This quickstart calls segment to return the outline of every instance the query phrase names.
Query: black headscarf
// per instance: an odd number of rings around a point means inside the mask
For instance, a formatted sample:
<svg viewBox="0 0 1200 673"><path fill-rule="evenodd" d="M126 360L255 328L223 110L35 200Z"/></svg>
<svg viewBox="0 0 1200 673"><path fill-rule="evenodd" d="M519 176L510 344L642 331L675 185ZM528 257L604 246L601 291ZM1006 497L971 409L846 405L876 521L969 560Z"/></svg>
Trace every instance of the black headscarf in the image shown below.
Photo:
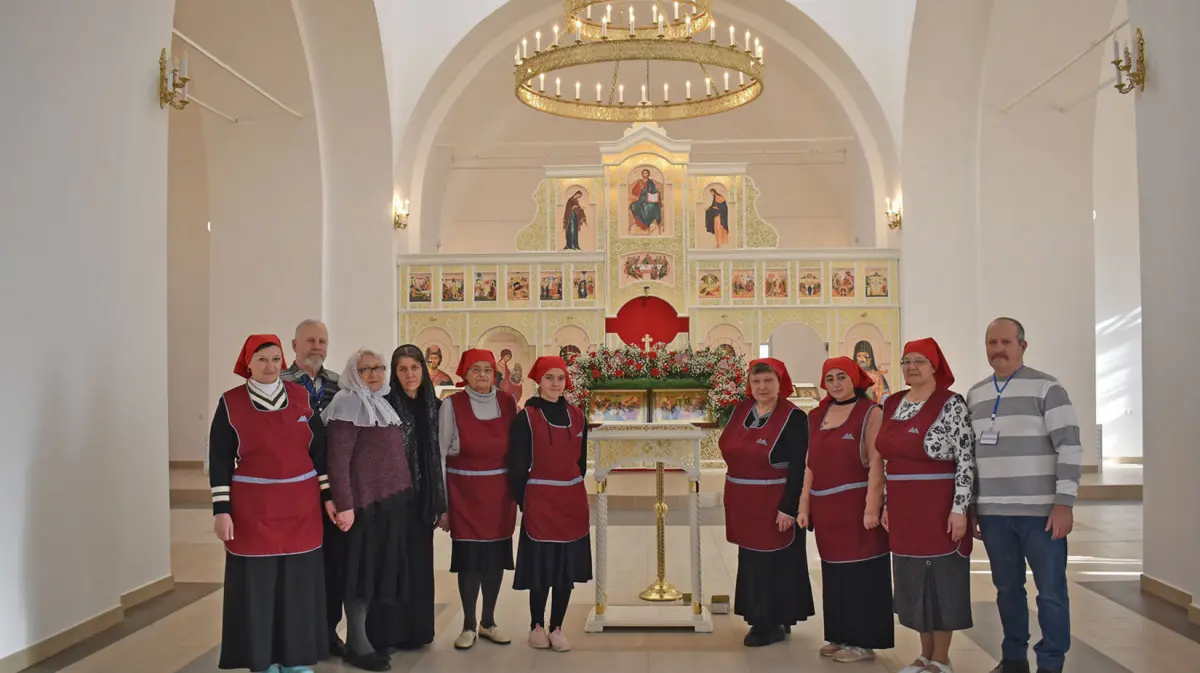
<svg viewBox="0 0 1200 673"><path fill-rule="evenodd" d="M438 398L422 351L414 345L406 344L396 348L391 357L392 385L386 397L401 419L404 443L413 482L417 495L415 504L420 508L421 519L432 525L447 509L447 503L441 465L441 454L437 435L438 419L441 402ZM396 369L402 357L412 358L420 364L422 369L422 382L415 397L409 397L396 378Z"/></svg>

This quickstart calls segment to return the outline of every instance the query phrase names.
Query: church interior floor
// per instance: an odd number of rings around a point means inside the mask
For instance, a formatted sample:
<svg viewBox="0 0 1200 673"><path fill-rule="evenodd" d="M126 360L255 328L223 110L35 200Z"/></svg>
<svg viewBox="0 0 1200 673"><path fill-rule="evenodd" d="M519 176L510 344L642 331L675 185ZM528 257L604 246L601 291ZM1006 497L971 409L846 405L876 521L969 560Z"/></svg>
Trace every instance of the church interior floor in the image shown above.
<svg viewBox="0 0 1200 673"><path fill-rule="evenodd" d="M815 652L822 644L820 615L794 628L786 643L753 650L740 645L746 626L735 614L714 615L714 634L642 630L584 634L584 623L595 596L593 584L577 586L564 629L574 649L564 654L532 650L524 643L527 621L527 594L512 590L509 572L496 617L515 639L505 648L482 641L466 653L452 649L462 621L455 580L448 570L450 543L439 533L436 544L437 640L424 651L393 656L394 672L491 670L495 673L569 670L644 673L664 671L716 672L897 671L919 653L917 636L898 626L896 649L882 652L874 663L844 665L820 659ZM1082 502L1076 510L1076 527L1071 537L1069 566L1074 636L1067 669L1091 673L1200 671L1200 629L1177 608L1138 591L1142 551L1142 514L1140 502ZM211 516L205 506L178 504L172 509L172 566L177 588L128 612L124 622L28 670L34 673L206 673L216 671L221 621L223 550L211 533ZM609 602L637 605L639 591L652 581L655 571L655 529L647 512L614 510L610 525ZM984 549L977 543L971 564L975 627L955 638L951 658L958 673L990 672L999 654L1001 630ZM706 595L733 595L737 550L725 542L719 510L704 512L702 570ZM667 527L668 578L686 592L690 570L686 526ZM809 562L815 598L820 605L820 567L813 540L809 535ZM317 667L318 673L355 670L336 662L326 662ZM1037 641L1036 605L1031 594L1032 627Z"/></svg>

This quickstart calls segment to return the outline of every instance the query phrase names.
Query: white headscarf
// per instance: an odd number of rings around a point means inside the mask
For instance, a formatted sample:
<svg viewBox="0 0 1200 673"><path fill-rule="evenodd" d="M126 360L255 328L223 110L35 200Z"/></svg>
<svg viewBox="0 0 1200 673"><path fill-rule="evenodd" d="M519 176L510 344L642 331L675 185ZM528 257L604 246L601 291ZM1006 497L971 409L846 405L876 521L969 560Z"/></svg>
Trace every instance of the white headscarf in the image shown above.
<svg viewBox="0 0 1200 673"><path fill-rule="evenodd" d="M384 357L369 349L360 349L350 356L338 382L339 390L323 413L322 418L326 424L336 420L349 422L360 427L385 426L400 426L401 422L399 416L385 397L391 388L387 382L377 391L371 391L359 374L359 361L366 354L377 356L381 362L385 362Z"/></svg>

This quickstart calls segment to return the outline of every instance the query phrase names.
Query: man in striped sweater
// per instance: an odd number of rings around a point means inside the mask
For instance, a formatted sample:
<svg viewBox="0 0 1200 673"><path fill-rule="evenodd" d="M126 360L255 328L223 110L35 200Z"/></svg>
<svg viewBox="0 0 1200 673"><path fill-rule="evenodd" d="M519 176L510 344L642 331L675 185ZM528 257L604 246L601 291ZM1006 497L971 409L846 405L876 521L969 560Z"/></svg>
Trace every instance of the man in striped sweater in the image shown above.
<svg viewBox="0 0 1200 673"><path fill-rule="evenodd" d="M1025 366L1022 358L1027 347L1023 325L1011 318L997 318L987 327L986 338L987 355L995 374L972 387L966 397L978 442L975 504L979 531L989 557L1004 634L1001 661L993 673L1028 673L1029 615L1026 592L1026 562L1032 570L1037 588L1038 618L1043 637L1034 647L1038 673L1061 672L1070 643L1070 621L1067 582L1067 537L1073 526L1073 508L1081 475L1082 450L1078 423L1067 392L1054 377Z"/></svg>

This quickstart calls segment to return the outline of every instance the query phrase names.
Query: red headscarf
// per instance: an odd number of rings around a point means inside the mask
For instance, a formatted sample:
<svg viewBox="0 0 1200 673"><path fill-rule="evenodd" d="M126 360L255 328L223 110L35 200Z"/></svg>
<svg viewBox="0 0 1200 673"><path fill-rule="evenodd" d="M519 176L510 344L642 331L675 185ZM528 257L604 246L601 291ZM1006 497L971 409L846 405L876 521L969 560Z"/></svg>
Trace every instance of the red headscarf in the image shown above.
<svg viewBox="0 0 1200 673"><path fill-rule="evenodd" d="M873 381L868 373L854 360L848 357L843 356L826 360L822 366L821 381L820 387L828 392L825 381L827 374L833 370L839 370L843 372L850 378L853 389L864 390L871 388Z"/></svg>
<svg viewBox="0 0 1200 673"><path fill-rule="evenodd" d="M773 370L779 379L780 383L780 397L785 399L792 396L794 388L787 369L783 362L774 358L763 358L754 360L749 363L747 373L758 364L766 364ZM751 396L753 395L750 384L748 373L747 378L747 395Z"/></svg>
<svg viewBox="0 0 1200 673"><path fill-rule="evenodd" d="M925 356L930 362L934 370L934 376L937 387L947 389L954 383L955 379L950 367L936 341L932 338L925 338L906 343L903 350L903 355L907 356L910 352Z"/></svg>
<svg viewBox="0 0 1200 673"><path fill-rule="evenodd" d="M540 383L541 379L550 371L556 369L561 369L566 377L566 389L571 389L573 385L570 378L567 365L564 359L559 356L541 356L535 360L531 368L528 378L536 383Z"/></svg>
<svg viewBox="0 0 1200 673"><path fill-rule="evenodd" d="M265 344L272 344L277 346L282 350L282 345L280 339L276 336L272 334L255 334L249 336L246 340L239 355L238 359L232 371L238 376L249 379L252 375L248 365L251 360L253 355L259 348ZM286 358L283 361L283 367L287 367Z"/></svg>
<svg viewBox="0 0 1200 673"><path fill-rule="evenodd" d="M458 387L466 387L466 374L469 368L474 364L480 362L486 362L492 365L493 369L497 367L494 355L490 350L474 348L466 350L461 355L456 374L461 380L455 385Z"/></svg>

